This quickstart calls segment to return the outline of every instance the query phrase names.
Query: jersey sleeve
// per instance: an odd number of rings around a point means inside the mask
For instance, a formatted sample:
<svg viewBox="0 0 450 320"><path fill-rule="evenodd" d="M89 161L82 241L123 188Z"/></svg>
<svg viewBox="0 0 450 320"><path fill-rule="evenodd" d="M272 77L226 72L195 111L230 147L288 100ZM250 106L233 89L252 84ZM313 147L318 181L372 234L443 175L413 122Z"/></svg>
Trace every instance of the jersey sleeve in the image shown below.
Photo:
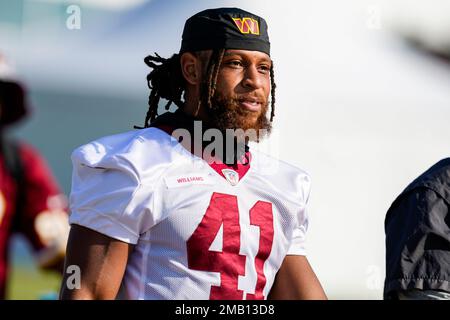
<svg viewBox="0 0 450 320"><path fill-rule="evenodd" d="M36 250L55 245L55 242L63 244L68 230L66 203L65 198L45 161L34 148L27 144L21 143L19 148L24 174L24 182L21 189L25 193L22 197L23 202L20 213L15 225L15 230L24 233Z"/></svg>
<svg viewBox="0 0 450 320"><path fill-rule="evenodd" d="M128 158L127 154L119 153L105 147L102 143L94 142L79 148L72 153L73 170L70 203L71 213L69 223L83 226L115 239L132 244L136 244L141 233L145 232L155 223L152 215L153 197L153 185L146 183L142 183L137 163Z"/></svg>
<svg viewBox="0 0 450 320"><path fill-rule="evenodd" d="M308 228L309 220L307 204L308 204L310 189L310 179L308 175L302 174L297 179L297 184L300 191L298 196L299 200L299 208L296 214L296 225L293 232L291 243L290 247L287 253L289 255L301 255L306 256L306 235Z"/></svg>

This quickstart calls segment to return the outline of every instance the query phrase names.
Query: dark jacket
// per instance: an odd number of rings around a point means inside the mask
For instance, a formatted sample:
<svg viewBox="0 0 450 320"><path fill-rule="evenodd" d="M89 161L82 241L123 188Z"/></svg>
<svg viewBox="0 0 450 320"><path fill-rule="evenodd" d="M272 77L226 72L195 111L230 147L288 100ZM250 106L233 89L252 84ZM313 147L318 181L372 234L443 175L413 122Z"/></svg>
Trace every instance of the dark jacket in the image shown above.
<svg viewBox="0 0 450 320"><path fill-rule="evenodd" d="M386 277L384 289L384 299L395 298L395 292L401 290L414 289L431 290L442 290L450 293L450 157L438 162L415 180L403 191L393 203L387 213L385 221L386 243Z"/></svg>

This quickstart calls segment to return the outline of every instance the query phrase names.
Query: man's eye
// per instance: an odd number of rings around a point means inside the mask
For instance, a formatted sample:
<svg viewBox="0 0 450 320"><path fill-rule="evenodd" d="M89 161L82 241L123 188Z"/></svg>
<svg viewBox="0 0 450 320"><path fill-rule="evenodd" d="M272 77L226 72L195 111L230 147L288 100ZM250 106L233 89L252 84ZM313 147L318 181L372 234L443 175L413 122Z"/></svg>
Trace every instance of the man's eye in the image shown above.
<svg viewBox="0 0 450 320"><path fill-rule="evenodd" d="M269 73L270 71L270 66L266 65L261 65L259 68L259 70L263 73Z"/></svg>
<svg viewBox="0 0 450 320"><path fill-rule="evenodd" d="M233 60L226 63L226 64L232 67L239 67L243 66L242 62L238 60Z"/></svg>

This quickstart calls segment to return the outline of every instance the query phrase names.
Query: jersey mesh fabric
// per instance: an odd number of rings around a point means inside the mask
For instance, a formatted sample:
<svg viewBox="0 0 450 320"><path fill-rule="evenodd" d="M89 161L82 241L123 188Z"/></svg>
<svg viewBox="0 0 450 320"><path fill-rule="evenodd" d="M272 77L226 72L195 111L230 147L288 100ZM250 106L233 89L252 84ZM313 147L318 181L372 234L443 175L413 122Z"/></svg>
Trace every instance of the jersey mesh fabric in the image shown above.
<svg viewBox="0 0 450 320"><path fill-rule="evenodd" d="M71 197L71 215L70 222L88 227L106 235L136 245L128 262L119 297L123 299L210 299L213 287L228 285L221 280L230 275L226 264L224 270L214 271L196 266L189 266L189 254L198 254L189 251L187 244L207 216L217 214L211 221L217 227L217 219L223 219L220 229L209 229L214 240L207 244L204 254L221 251L227 246L243 257L244 267L233 279L237 281L236 291L242 291L242 299L254 293L259 282L263 283L262 298L267 297L281 263L287 254L305 255L304 243L308 220L305 210L310 188L309 176L301 170L260 153L253 153L250 168L237 185L232 185L201 159L192 155L179 145L177 141L159 129L150 128L100 139L76 150L73 155L74 173ZM252 222L251 213L262 207L269 208L273 224ZM264 261L258 256L262 241L270 240L270 232L274 233ZM262 271L257 270L257 259L262 260ZM277 170L265 170L269 164ZM235 266L231 258L231 270Z"/></svg>

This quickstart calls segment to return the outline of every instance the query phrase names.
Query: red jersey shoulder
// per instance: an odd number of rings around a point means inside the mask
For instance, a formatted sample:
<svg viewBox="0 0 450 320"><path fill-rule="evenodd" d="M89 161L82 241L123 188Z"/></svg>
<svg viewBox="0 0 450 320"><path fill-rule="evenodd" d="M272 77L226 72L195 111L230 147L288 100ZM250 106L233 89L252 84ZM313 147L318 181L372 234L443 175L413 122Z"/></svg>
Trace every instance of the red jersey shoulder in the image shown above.
<svg viewBox="0 0 450 320"><path fill-rule="evenodd" d="M34 147L26 143L21 142L19 146L19 150L22 163L24 170L25 177L28 182L37 182L44 185L48 189L50 193L59 193L59 188L52 173L49 168L47 162Z"/></svg>

